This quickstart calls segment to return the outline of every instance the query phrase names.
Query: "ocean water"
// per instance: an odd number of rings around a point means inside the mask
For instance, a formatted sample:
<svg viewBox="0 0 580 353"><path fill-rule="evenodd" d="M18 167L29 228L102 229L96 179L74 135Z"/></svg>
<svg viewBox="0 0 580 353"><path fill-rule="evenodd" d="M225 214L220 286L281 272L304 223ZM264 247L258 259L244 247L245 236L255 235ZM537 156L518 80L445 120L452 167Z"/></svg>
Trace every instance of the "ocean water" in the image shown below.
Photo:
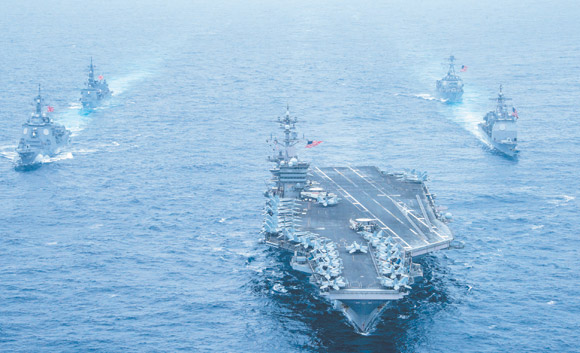
<svg viewBox="0 0 580 353"><path fill-rule="evenodd" d="M5 0L0 3L0 253L0 352L136 351L257 352L576 352L580 341L580 215L579 211L580 93L580 8L576 1L357 1L228 1L75 1ZM421 259L427 276L408 298L387 309L372 335L361 336L308 285L307 277L289 270L288 255L266 248L260 241L264 188L269 178L266 139L277 130L276 117L283 114L287 103L300 120L299 128L308 138L325 141L318 147L301 151L301 157L317 165L376 165L386 169L416 168L430 173L430 189L455 217L451 227L461 247ZM39 82L47 103L55 107L54 119L74 131L71 148L32 171L16 170L14 149ZM495 153L485 145L475 127L492 105L500 83L519 111L520 156L513 161ZM90 56L115 92L111 100L89 115L80 115L78 100ZM464 103L449 105L433 98L434 82L447 71L442 63L450 53L466 66Z"/></svg>

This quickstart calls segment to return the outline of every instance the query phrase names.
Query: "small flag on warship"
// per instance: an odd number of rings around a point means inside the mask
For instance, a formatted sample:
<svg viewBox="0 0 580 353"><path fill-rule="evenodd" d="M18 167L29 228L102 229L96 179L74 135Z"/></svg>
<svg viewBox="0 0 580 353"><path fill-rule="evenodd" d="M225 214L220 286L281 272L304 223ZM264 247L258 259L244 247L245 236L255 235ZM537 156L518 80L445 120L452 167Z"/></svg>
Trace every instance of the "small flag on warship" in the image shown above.
<svg viewBox="0 0 580 353"><path fill-rule="evenodd" d="M512 111L511 116L513 116L517 118L518 120L519 118L517 111L515 107L512 107Z"/></svg>
<svg viewBox="0 0 580 353"><path fill-rule="evenodd" d="M306 147L307 148L311 148L316 146L322 143L324 141L308 141Z"/></svg>
<svg viewBox="0 0 580 353"><path fill-rule="evenodd" d="M98 78L99 80L103 80L104 77L101 75L99 75Z"/></svg>
<svg viewBox="0 0 580 353"><path fill-rule="evenodd" d="M462 72L466 72L468 68L468 66L464 65L463 64L460 71Z"/></svg>
<svg viewBox="0 0 580 353"><path fill-rule="evenodd" d="M54 112L54 108L52 106L48 106L47 109L48 112Z"/></svg>

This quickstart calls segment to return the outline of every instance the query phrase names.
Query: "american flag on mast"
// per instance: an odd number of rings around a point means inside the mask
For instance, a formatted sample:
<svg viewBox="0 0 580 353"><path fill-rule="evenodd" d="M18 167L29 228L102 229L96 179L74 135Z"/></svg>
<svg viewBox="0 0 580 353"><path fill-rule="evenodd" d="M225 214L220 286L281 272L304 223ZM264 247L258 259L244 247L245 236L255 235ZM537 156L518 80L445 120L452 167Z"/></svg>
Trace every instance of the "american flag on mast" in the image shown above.
<svg viewBox="0 0 580 353"><path fill-rule="evenodd" d="M462 72L466 72L468 68L468 66L464 65L462 65L460 71Z"/></svg>
<svg viewBox="0 0 580 353"><path fill-rule="evenodd" d="M54 112L54 108L52 106L48 106L47 109L48 112Z"/></svg>
<svg viewBox="0 0 580 353"><path fill-rule="evenodd" d="M311 140L307 141L307 145L304 147L308 148L312 148L322 143L324 141L309 141Z"/></svg>
<svg viewBox="0 0 580 353"><path fill-rule="evenodd" d="M104 77L101 75L99 75L98 78L98 80L103 80Z"/></svg>
<svg viewBox="0 0 580 353"><path fill-rule="evenodd" d="M517 111L515 107L512 107L512 111L511 116L513 116L517 118L518 120L519 118Z"/></svg>

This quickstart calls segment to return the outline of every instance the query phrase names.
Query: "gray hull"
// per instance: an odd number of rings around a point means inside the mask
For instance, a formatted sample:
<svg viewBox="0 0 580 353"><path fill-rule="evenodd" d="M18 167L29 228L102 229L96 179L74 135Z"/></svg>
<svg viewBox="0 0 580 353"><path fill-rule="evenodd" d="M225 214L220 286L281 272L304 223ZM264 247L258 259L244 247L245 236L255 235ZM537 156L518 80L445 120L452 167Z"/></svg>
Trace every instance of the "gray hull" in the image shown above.
<svg viewBox="0 0 580 353"><path fill-rule="evenodd" d="M338 306L356 330L360 333L367 334L373 331L381 315L381 314L388 305L389 301L379 300L370 301L360 300L345 300L337 302Z"/></svg>
<svg viewBox="0 0 580 353"><path fill-rule="evenodd" d="M461 101L462 99L463 91L459 92L452 92L438 91L438 96L442 99L443 99L448 103L456 103Z"/></svg>
<svg viewBox="0 0 580 353"><path fill-rule="evenodd" d="M492 141L492 144L496 150L510 157L515 157L518 153L518 151L513 144L507 145L509 144L503 144L497 143Z"/></svg>
<svg viewBox="0 0 580 353"><path fill-rule="evenodd" d="M509 157L513 157L517 156L518 152L516 145L512 144L504 144L493 141L483 128L483 123L478 125L483 135L486 140L493 148L495 150L508 156Z"/></svg>
<svg viewBox="0 0 580 353"><path fill-rule="evenodd" d="M37 163L37 158L40 152L36 151L30 151L28 152L18 152L20 159L20 164L23 165L32 165L36 163Z"/></svg>
<svg viewBox="0 0 580 353"><path fill-rule="evenodd" d="M112 95L109 93L107 93L100 97L98 97L95 95L88 94L85 92L90 90L83 90L82 94L81 103L84 110L91 110L96 108L100 105L102 101L110 97Z"/></svg>
<svg viewBox="0 0 580 353"><path fill-rule="evenodd" d="M20 164L24 166L29 165L37 164L43 162L38 156L54 157L58 155L61 151L61 147L53 150L45 150L23 151L16 151L19 155L20 159Z"/></svg>

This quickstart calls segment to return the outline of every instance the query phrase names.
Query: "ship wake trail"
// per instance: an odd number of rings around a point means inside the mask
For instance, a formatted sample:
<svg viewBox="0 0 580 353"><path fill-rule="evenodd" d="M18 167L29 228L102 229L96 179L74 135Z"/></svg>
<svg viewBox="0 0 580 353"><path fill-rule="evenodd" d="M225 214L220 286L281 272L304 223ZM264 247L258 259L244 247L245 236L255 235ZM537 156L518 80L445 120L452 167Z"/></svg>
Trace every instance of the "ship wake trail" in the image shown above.
<svg viewBox="0 0 580 353"><path fill-rule="evenodd" d="M407 97L419 99L429 101L437 101L443 103L447 102L447 100L442 98L436 97L428 93L414 94L408 94L398 93L394 95L396 96Z"/></svg>
<svg viewBox="0 0 580 353"><path fill-rule="evenodd" d="M125 76L113 79L109 83L110 87L113 92L113 96L117 96L125 92L138 82L143 80L152 75L151 73L146 71L139 71L141 72L136 72Z"/></svg>
<svg viewBox="0 0 580 353"><path fill-rule="evenodd" d="M65 160L72 159L74 158L72 152L70 152L64 151L53 157L45 156L40 157L39 160L42 164L46 164L50 163Z"/></svg>
<svg viewBox="0 0 580 353"><path fill-rule="evenodd" d="M72 137L76 136L83 130L84 130L91 120L86 114L83 114L81 110L82 106L78 102L70 103L68 109L64 111L59 114L54 114L54 120L66 126L72 133Z"/></svg>
<svg viewBox="0 0 580 353"><path fill-rule="evenodd" d="M455 111L452 119L466 130L472 134L489 148L493 148L493 147L479 126L482 121L479 116L468 109L461 108Z"/></svg>
<svg viewBox="0 0 580 353"><path fill-rule="evenodd" d="M438 101L443 103L447 102L447 100L442 98L435 97L428 93L424 93L426 94L415 94L411 96L413 97L430 101Z"/></svg>
<svg viewBox="0 0 580 353"><path fill-rule="evenodd" d="M0 146L0 155L5 158L11 160L9 161L15 162L19 159L18 154L15 150L17 146L15 145L8 145L4 146Z"/></svg>
<svg viewBox="0 0 580 353"><path fill-rule="evenodd" d="M65 111L54 115L55 120L66 126L72 133L72 137L78 136L79 133L86 128L91 121L90 115L91 117L90 111L83 111L81 101L74 101L69 103L69 105ZM112 96L117 96L127 91L134 85L150 76L151 72L140 71L118 78L112 79L109 84L113 92ZM99 107L92 109L95 111L103 110L113 106L115 102L110 100L107 100Z"/></svg>

